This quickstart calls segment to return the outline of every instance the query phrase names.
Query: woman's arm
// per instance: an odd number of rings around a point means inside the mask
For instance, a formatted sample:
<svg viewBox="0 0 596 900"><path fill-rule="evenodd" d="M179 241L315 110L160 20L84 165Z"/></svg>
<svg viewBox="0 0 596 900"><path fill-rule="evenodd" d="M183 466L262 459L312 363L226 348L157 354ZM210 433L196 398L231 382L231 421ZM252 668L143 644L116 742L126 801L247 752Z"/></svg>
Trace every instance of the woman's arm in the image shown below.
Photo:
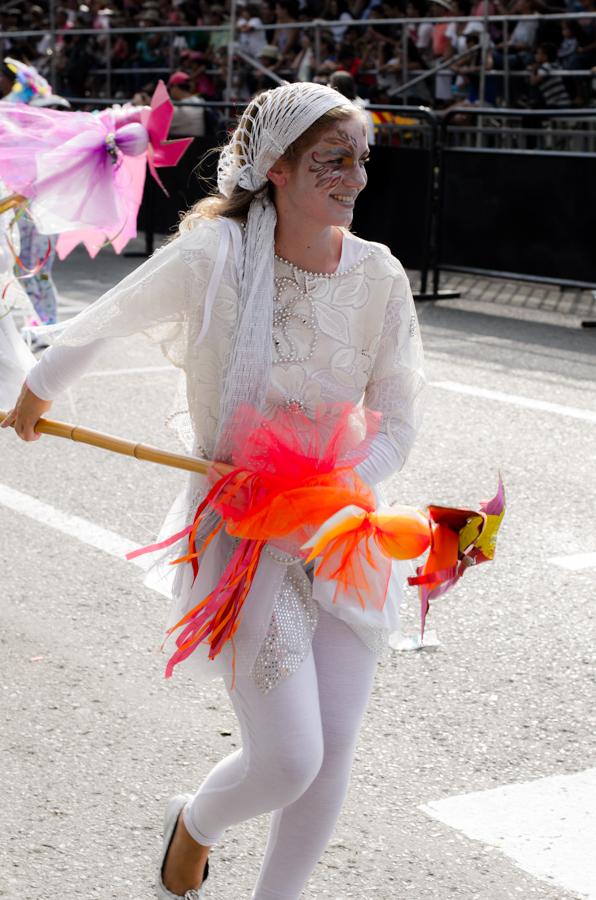
<svg viewBox="0 0 596 900"><path fill-rule="evenodd" d="M367 481L371 477L379 481L402 468L413 445L422 417L421 395L425 382L423 370L423 353L417 317L409 281L400 263L393 259L396 269L392 292L387 304L379 346L363 402L367 408L381 413L381 424L379 433L372 443L370 459L362 463L363 477ZM370 474L367 478L367 468L370 464Z"/></svg>
<svg viewBox="0 0 596 900"><path fill-rule="evenodd" d="M196 240L194 230L177 238L156 251L150 258L72 319L46 329L55 346L81 347L90 345L98 339L109 339L143 333L167 349L175 338L176 331L187 318L189 295L185 289L188 279L193 273L188 270L196 253L198 257L196 269L200 269L202 261L200 238ZM204 268L208 268L209 258L204 254ZM195 296L199 302L203 292L198 289ZM203 225L198 224L196 231L203 231ZM200 244L195 251L194 243Z"/></svg>
<svg viewBox="0 0 596 900"><path fill-rule="evenodd" d="M380 432L372 440L368 457L355 468L356 473L370 486L380 483L402 467L403 461L400 452L384 432Z"/></svg>
<svg viewBox="0 0 596 900"><path fill-rule="evenodd" d="M191 323L196 330L200 330L204 297L213 269L219 237L217 224L209 221L175 239L73 319L49 329L59 334L56 344L44 353L37 365L31 369L16 405L4 422L3 428L13 424L18 434L26 440L34 440L38 437L33 430L36 421L50 407L51 402L75 382L95 361L101 351L111 338L143 333L152 338L174 364L182 365L181 348L186 346L185 333Z"/></svg>
<svg viewBox="0 0 596 900"><path fill-rule="evenodd" d="M39 418L50 409L54 399L65 390L92 365L106 342L104 339L99 339L83 347L51 347L43 355L38 363L30 370L22 387L21 392L14 407L3 422L2 427L14 426L16 434L26 441L37 440L41 435L35 432L34 427Z"/></svg>
<svg viewBox="0 0 596 900"><path fill-rule="evenodd" d="M89 369L96 360L104 346L108 343L107 339L98 339L88 344L80 347L58 346L51 347L45 351L36 366L31 369L26 378L25 385L39 398L44 401L52 401L65 391Z"/></svg>

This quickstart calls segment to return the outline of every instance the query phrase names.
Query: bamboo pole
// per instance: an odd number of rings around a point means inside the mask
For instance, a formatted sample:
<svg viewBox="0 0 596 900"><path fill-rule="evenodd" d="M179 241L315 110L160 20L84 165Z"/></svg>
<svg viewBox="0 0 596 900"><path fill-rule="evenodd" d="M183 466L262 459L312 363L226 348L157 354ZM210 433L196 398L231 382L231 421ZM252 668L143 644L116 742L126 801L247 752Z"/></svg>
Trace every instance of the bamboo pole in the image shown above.
<svg viewBox="0 0 596 900"><path fill-rule="evenodd" d="M148 445L125 440L121 438L87 428L49 419L40 418L36 424L35 431L39 433L68 439L119 454L124 455L170 467L206 474L212 465L210 461L205 459L167 451ZM217 471L222 475L234 468L222 462L217 465ZM0 423L6 418L7 412L0 409Z"/></svg>
<svg viewBox="0 0 596 900"><path fill-rule="evenodd" d="M0 200L0 214L2 214L10 209L18 207L26 202L26 198L19 194L12 194L7 197Z"/></svg>

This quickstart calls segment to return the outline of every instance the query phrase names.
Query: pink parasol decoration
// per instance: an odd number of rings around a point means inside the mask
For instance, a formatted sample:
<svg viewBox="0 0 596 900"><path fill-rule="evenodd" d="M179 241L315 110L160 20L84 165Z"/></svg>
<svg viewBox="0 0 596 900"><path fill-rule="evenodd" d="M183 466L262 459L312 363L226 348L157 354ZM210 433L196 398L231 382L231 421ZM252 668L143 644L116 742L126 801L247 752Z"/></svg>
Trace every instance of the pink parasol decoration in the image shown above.
<svg viewBox="0 0 596 900"><path fill-rule="evenodd" d="M180 139L168 141L167 137L173 115L173 106L170 99L163 81L159 81L151 100L150 109L144 108L141 114L142 124L146 127L149 137L149 145L147 153L147 161L151 174L160 186L166 192L156 171L157 167L175 167L191 142L193 138Z"/></svg>
<svg viewBox="0 0 596 900"><path fill-rule="evenodd" d="M136 233L136 220L143 193L147 161L151 174L164 189L156 171L158 167L176 165L193 138L166 141L167 133L174 111L164 84L160 81L149 108L106 109L100 113L68 112L0 102L0 175L11 190L26 197L39 230L43 233L58 234L57 251L62 259L81 241L93 257L108 240L118 253Z"/></svg>

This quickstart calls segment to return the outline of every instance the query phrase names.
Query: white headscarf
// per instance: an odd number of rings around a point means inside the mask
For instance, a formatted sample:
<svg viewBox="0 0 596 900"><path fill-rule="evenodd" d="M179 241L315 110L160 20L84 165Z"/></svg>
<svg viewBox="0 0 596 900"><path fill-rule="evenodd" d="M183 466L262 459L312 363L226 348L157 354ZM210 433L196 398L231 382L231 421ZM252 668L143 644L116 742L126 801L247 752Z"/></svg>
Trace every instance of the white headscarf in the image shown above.
<svg viewBox="0 0 596 900"><path fill-rule="evenodd" d="M322 85L301 82L286 85L261 93L249 104L229 142L222 152L218 165L218 189L224 196L229 197L237 184L248 191L260 191L250 205L244 234L242 270L240 276L239 310L228 370L225 378L216 443L216 459L228 459L230 442L226 429L236 410L245 403L258 410L262 405L270 378L274 281L274 240L277 217L275 208L266 191L268 171L297 138L329 110L340 107L354 110L352 103L337 91Z"/></svg>

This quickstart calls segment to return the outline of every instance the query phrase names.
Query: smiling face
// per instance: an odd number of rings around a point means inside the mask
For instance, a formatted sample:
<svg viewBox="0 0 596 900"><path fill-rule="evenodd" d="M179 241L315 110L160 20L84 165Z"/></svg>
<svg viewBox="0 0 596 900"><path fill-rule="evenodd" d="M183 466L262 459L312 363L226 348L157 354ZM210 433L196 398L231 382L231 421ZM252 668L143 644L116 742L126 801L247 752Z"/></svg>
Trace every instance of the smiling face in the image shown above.
<svg viewBox="0 0 596 900"><path fill-rule="evenodd" d="M359 113L339 121L321 134L315 143L303 152L300 158L291 163L283 162L274 167L281 175L281 179L272 178L277 187L276 204L319 225L349 226L352 220L355 200L367 182L365 167L369 157L366 126Z"/></svg>

